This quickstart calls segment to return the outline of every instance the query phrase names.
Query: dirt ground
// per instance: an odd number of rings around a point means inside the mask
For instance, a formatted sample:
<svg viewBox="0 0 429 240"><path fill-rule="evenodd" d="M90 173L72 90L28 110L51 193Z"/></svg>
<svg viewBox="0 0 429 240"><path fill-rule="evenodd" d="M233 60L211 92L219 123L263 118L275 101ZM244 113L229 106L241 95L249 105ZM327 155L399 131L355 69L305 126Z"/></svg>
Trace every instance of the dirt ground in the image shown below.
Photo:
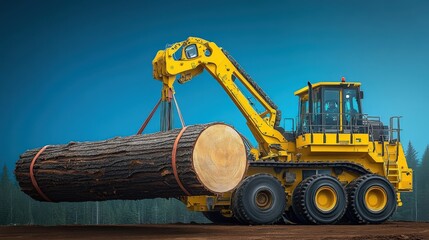
<svg viewBox="0 0 429 240"><path fill-rule="evenodd" d="M36 226L0 226L0 239L32 239L36 240L63 239L86 239L96 240L120 239L122 240L129 239L239 239L324 239L328 240L361 239L393 240L406 239L410 240L423 239L429 239L429 223L397 222L390 222L380 225L340 225L318 226L292 225L258 226L242 226L202 224L179 224L157 225L124 225L82 226L78 225L68 226L54 226L50 227Z"/></svg>

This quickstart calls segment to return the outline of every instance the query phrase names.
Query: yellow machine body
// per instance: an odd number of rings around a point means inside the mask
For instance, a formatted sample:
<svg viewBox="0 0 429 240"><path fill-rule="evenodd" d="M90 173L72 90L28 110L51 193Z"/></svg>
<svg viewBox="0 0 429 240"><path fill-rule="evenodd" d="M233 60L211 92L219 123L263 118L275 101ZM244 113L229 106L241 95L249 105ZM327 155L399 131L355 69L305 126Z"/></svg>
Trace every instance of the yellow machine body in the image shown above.
<svg viewBox="0 0 429 240"><path fill-rule="evenodd" d="M176 81L182 84L186 83L205 70L219 83L245 118L248 126L259 146L249 150L251 156L247 177L263 173L271 175L280 182L285 192L286 202L285 210L291 209L294 199L294 192L298 185L310 176L325 174L333 177L345 187L361 176L367 174L379 175L388 180L395 190L397 205L401 207L400 192L412 191L412 170L408 167L400 139L399 117L391 117L391 127L385 127L380 120L363 114L361 103L364 94L360 90L360 82L323 82L311 84L295 92L299 100L300 106L296 129L288 132L278 126L282 116L277 107L230 55L214 43L199 38L191 37L184 41L176 43L164 50L159 50L153 61L153 77L163 83L162 94L163 99L170 98ZM225 217L232 217L231 200L234 192L212 196L185 196L181 198L189 210L205 212L218 211ZM385 207L386 191L376 186L370 186L364 196L365 206L375 214ZM316 191L314 201L319 210L328 212L335 205L337 198L331 187L324 186ZM264 108L262 112L257 111L239 86L243 87ZM337 109L335 113L329 113L328 110L331 105ZM329 98L335 100L328 103Z"/></svg>

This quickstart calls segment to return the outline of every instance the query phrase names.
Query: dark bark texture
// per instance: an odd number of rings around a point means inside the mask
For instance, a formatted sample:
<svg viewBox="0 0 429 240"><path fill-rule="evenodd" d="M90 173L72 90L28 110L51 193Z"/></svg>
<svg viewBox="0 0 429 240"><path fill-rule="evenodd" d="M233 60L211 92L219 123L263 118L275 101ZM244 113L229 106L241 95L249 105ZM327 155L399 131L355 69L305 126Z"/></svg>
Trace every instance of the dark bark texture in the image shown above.
<svg viewBox="0 0 429 240"><path fill-rule="evenodd" d="M34 169L34 175L42 192L53 202L60 202L99 201L117 199L140 199L160 197L164 198L184 196L184 192L180 188L173 174L171 163L173 144L181 129L176 129L166 132L125 137L119 137L103 141L93 142L74 142L64 145L55 145L47 147L35 162ZM200 183L192 166L192 153L193 147L200 133L212 124L189 126L180 139L178 144L176 161L178 175L185 188L193 195L212 194ZM15 175L23 192L35 199L41 201L45 201L38 193L32 184L29 173L31 161L41 148L26 151L21 155L19 160L16 164Z"/></svg>

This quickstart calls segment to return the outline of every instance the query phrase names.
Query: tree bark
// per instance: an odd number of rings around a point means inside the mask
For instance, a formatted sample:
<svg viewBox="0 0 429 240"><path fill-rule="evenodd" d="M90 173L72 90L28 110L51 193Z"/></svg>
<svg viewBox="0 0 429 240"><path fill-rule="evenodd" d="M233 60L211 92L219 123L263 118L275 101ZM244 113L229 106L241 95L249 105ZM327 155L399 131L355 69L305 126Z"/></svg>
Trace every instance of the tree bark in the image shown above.
<svg viewBox="0 0 429 240"><path fill-rule="evenodd" d="M230 191L238 185L247 169L246 152L243 141L238 133L230 126L223 124L216 123L212 124L188 126L178 141L176 155L176 168L179 181L175 178L172 163L172 156L173 146L181 129L173 130L166 132L143 135L138 135L95 142L70 142L69 144L48 146L35 161L33 169L36 182L40 190L48 199L39 194L31 180L30 173L31 162L41 148L29 150L22 154L16 165L15 174L22 191L37 200L59 202L99 201L117 199L128 199L161 198L177 197L186 195L179 184L180 181L187 192L192 195L210 195L217 193Z"/></svg>

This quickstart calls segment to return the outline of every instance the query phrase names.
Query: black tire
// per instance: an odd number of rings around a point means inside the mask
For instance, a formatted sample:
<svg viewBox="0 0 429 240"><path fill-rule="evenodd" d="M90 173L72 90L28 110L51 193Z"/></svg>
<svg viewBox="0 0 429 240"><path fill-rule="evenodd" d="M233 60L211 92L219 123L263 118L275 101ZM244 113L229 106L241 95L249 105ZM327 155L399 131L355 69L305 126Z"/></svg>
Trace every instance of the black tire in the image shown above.
<svg viewBox="0 0 429 240"><path fill-rule="evenodd" d="M346 212L340 220L336 222L336 224L341 225L349 225L354 223L349 219L347 212L347 209Z"/></svg>
<svg viewBox="0 0 429 240"><path fill-rule="evenodd" d="M227 217L223 215L222 214L220 211L210 211L206 212L203 212L203 214L207 219L211 221L215 224L234 224L238 222L232 217Z"/></svg>
<svg viewBox="0 0 429 240"><path fill-rule="evenodd" d="M345 190L337 179L331 176L325 175L314 175L303 180L295 189L293 193L293 201L292 208L297 218L301 223L308 224L333 224L340 220L346 212L347 204L347 199Z"/></svg>
<svg viewBox="0 0 429 240"><path fill-rule="evenodd" d="M303 223L297 216L292 207L290 207L288 211L285 212L285 216L287 220L293 223L298 224L303 224Z"/></svg>
<svg viewBox="0 0 429 240"><path fill-rule="evenodd" d="M381 176L373 174L368 174L360 177L351 182L346 188L348 196L349 202L347 213L347 218L353 223L357 224L378 223L382 223L389 219L395 212L397 207L396 192L394 188L387 179ZM381 197L386 196L386 202L378 200L372 205L366 202L367 194L370 194L372 191L381 192Z"/></svg>
<svg viewBox="0 0 429 240"><path fill-rule="evenodd" d="M232 208L234 216L238 221L244 224L250 224L254 225L261 224L273 224L278 222L285 210L286 204L286 195L284 189L279 181L279 180L268 174L256 174L246 178L242 181L233 195L232 200Z"/></svg>

